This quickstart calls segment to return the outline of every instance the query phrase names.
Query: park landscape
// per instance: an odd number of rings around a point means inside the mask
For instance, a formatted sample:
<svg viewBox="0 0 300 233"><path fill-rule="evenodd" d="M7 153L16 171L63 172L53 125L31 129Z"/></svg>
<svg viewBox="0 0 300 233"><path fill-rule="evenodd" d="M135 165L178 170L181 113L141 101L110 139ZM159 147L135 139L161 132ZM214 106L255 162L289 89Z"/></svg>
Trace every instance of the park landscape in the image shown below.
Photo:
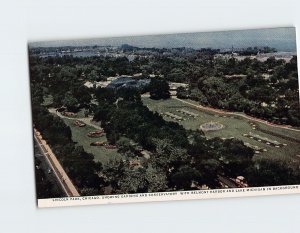
<svg viewBox="0 0 300 233"><path fill-rule="evenodd" d="M270 35L286 37L293 41L291 47L272 47L272 40L244 45L237 48L230 44L226 49L217 44L208 48L201 47L201 43L189 47L184 44L165 47L163 45L155 47L149 42L149 46L134 45L140 41L147 41L147 36L134 40L130 38L132 45L127 44L128 39L120 38L111 41L120 41L118 45L112 45L108 42L99 40L99 44L80 45L66 41L64 45L42 44L29 44L29 57L34 135L34 139L39 156L35 156L36 170L37 198L45 198L63 196L75 196L121 194L228 188L237 188L300 184L300 122L297 59L294 44L294 28L260 30L270 30ZM260 35L261 31L254 31L253 36ZM192 36L182 34L186 41ZM239 32L231 32L237 36Z"/></svg>

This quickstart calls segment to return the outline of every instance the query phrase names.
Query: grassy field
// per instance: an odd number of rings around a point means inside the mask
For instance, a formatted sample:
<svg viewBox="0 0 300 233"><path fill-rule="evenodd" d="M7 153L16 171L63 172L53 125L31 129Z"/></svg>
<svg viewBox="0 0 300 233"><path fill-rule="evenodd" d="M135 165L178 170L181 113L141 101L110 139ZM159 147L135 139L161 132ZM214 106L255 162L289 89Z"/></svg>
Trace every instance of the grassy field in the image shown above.
<svg viewBox="0 0 300 233"><path fill-rule="evenodd" d="M170 112L184 118L184 120L179 122L167 116L163 116L165 120L177 122L188 129L199 129L201 124L212 121L221 123L225 126L223 129L216 131L209 131L204 134L209 138L215 137L228 138L233 137L240 139L253 145L259 146L261 148L267 149L267 151L255 156L255 158L264 157L274 158L286 160L294 160L295 162L299 162L295 155L300 154L300 143L286 138L287 137L294 139L300 139L300 133L284 129L271 127L261 123L253 122L256 126L254 130L250 122L252 121L236 116L232 116L224 114L216 113L206 110L202 110L181 102L175 99L161 100L153 100L147 97L143 97L144 104L151 110L159 113ZM288 145L281 148L277 148L244 136L242 135L251 132ZM186 114L176 111L183 109L198 114L196 118L188 116ZM268 130L271 133L267 133Z"/></svg>
<svg viewBox="0 0 300 233"><path fill-rule="evenodd" d="M73 120L62 118L67 125L70 126L72 133L72 137L73 141L79 143L77 144L83 146L85 151L91 153L95 156L95 161L99 161L104 164L105 164L111 159L121 159L121 155L117 152L117 149L107 149L103 147L90 146L90 143L96 141L106 141L106 136L104 135L100 137L94 138L88 137L87 135L90 131L94 131L95 129L94 127L86 125L85 127L78 127L73 124Z"/></svg>
<svg viewBox="0 0 300 233"><path fill-rule="evenodd" d="M293 131L282 128L277 128L271 127L267 125L260 123L254 122L253 120L253 123L258 124L260 128L265 129L271 132L273 132L277 134L282 134L282 135L297 139L300 141L300 132ZM184 100L193 104L199 104L195 101L186 99L188 100ZM239 112L239 114L246 115L242 112ZM243 120L248 120L241 117L240 119ZM212 114L211 110L210 112L209 110L208 113ZM174 100L177 102L180 102L176 100ZM226 115L225 113L224 115Z"/></svg>

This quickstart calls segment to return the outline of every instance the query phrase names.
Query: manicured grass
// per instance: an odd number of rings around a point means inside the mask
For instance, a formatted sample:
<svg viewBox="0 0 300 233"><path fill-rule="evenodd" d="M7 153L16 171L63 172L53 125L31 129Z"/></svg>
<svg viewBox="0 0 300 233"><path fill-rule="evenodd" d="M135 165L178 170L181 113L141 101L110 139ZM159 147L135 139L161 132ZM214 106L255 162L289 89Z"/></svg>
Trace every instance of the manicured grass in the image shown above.
<svg viewBox="0 0 300 233"><path fill-rule="evenodd" d="M74 142L76 142L83 147L86 152L92 153L95 157L95 161L99 161L104 164L105 164L111 159L122 159L121 155L117 152L117 149L107 149L103 146L99 147L95 146L90 146L90 143L96 141L106 141L106 136L104 135L100 137L94 138L88 137L87 134L91 131L97 130L95 128L87 125L84 127L78 127L73 124L73 120L62 118L67 125L70 126L72 133L72 138Z"/></svg>
<svg viewBox="0 0 300 233"><path fill-rule="evenodd" d="M159 100L153 100L147 97L143 97L144 104L151 110L159 113L170 112L179 116L184 117L185 120L179 122L164 115L165 120L177 122L182 125L187 129L199 129L201 124L212 121L221 123L225 126L223 129L216 131L209 131L204 134L209 138L216 137L225 138L234 137L254 145L267 149L267 151L255 156L255 158L263 157L276 158L287 160L295 159L295 155L300 153L300 143L295 142L284 138L284 136L288 136L292 138L300 139L300 133L284 129L271 127L260 123L255 122L255 124L259 126L254 130L250 124L250 120L240 117L232 116L220 113L216 113L205 110L202 110L181 102L175 99ZM242 135L251 132L288 145L281 148L277 148L244 136ZM176 111L183 108L194 113L199 114L199 116L195 118ZM260 131L259 128L270 131L283 136L283 137L276 136ZM197 103L193 101L194 104ZM295 161L300 161L296 159Z"/></svg>
<svg viewBox="0 0 300 233"><path fill-rule="evenodd" d="M300 132L292 131L287 129L281 128L277 128L271 127L267 125L260 123L254 122L254 121L252 122L260 126L260 128L265 129L272 132L286 136L294 138L299 139L300 133ZM189 102L193 104L198 104L197 102L192 100L186 99L185 101ZM240 114L246 115L242 112L237 112ZM243 120L247 121L247 119L240 118ZM211 113L210 111L209 113Z"/></svg>

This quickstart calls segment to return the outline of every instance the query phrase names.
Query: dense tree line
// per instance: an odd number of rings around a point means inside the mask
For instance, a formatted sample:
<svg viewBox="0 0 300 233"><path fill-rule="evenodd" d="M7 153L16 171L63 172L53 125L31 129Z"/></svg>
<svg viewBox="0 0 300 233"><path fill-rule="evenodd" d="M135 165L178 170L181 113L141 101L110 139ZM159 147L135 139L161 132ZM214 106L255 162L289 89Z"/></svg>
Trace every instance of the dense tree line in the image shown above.
<svg viewBox="0 0 300 233"><path fill-rule="evenodd" d="M170 98L170 94L169 89L170 89L169 84L164 80L162 79L152 78L149 87L150 98L157 100L160 99L165 99Z"/></svg>
<svg viewBox="0 0 300 233"><path fill-rule="evenodd" d="M241 61L231 58L226 63L222 64L223 61L214 60L214 64L212 69L208 69L207 73L199 76L191 83L191 87L189 91L179 89L177 96L181 98L189 98L198 101L202 104L233 111L245 112L247 114L276 123L280 123L289 124L295 126L300 126L299 89L298 85L297 62L297 58L294 56L288 64L283 60L277 60L273 57L264 62L260 62L257 60L251 60L247 58Z"/></svg>
<svg viewBox="0 0 300 233"><path fill-rule="evenodd" d="M160 75L165 81L182 82L190 84L189 90L179 90L178 97L194 99L202 104L233 111L240 111L276 123L290 124L294 126L300 126L299 92L297 68L297 56L288 62L271 57L264 62L254 59L246 58L241 61L229 55L225 57L216 56L216 50L190 50L183 48L176 49L146 49L136 51L148 56L137 57L131 62L125 57L74 57L70 56L41 58L36 56L30 58L31 73L40 78L48 93L53 96L55 106L66 105L70 111L75 111L81 107L89 105L91 90L83 86L83 81L95 81L106 80L108 76L125 75L132 75L136 73L142 73L144 78L151 74ZM159 87L160 82L162 96L158 96L154 90L150 92L152 98L167 98L169 94L166 90L167 86L165 82L156 80L150 84ZM255 53L268 51L272 48L249 48L243 52ZM132 47L124 46L128 49ZM69 85L70 81L74 84Z"/></svg>

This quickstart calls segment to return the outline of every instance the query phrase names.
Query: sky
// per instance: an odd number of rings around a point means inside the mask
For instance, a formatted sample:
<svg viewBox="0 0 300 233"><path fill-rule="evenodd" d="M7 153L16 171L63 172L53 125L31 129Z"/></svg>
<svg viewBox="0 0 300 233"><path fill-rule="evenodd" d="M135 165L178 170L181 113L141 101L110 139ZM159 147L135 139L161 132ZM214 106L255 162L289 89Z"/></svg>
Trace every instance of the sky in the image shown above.
<svg viewBox="0 0 300 233"><path fill-rule="evenodd" d="M133 36L104 38L81 39L67 40L45 41L36 41L28 43L30 47L48 47L71 46L87 46L91 45L108 46L119 46L123 44L128 44L133 46L149 48L155 47L160 48L164 48L187 47L196 49L203 48L214 48L218 49L236 47L234 48L239 48L259 46L267 46L275 48L279 51L296 52L296 32L294 27L285 27L283 28L255 29L245 30L224 31L214 32L206 32L186 33L159 35Z"/></svg>

